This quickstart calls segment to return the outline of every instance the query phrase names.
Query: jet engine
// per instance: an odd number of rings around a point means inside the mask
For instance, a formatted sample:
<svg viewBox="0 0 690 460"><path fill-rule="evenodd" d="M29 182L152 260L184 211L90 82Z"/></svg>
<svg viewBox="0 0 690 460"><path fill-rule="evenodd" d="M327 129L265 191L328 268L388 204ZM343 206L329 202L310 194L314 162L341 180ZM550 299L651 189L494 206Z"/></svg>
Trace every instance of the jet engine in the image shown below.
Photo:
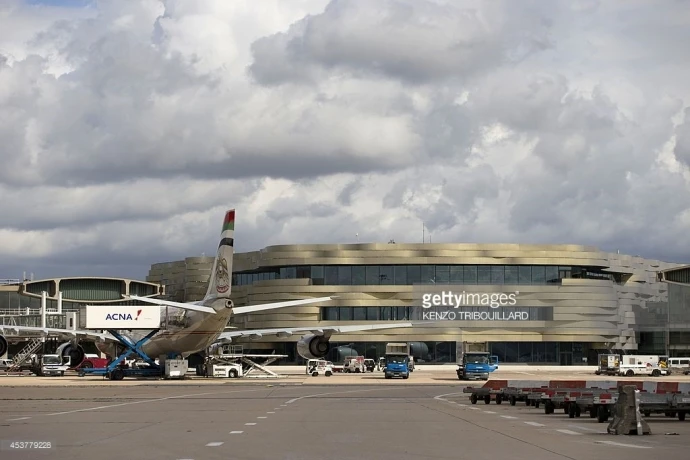
<svg viewBox="0 0 690 460"><path fill-rule="evenodd" d="M71 342L67 342L60 345L57 349L56 354L62 356L63 363L69 363L70 368L74 368L78 366L82 363L85 358L85 353L83 349L80 345Z"/></svg>
<svg viewBox="0 0 690 460"><path fill-rule="evenodd" d="M306 359L321 359L325 357L329 350L329 339L322 336L310 335L306 335L300 339L300 340L297 344L297 350L300 356Z"/></svg>
<svg viewBox="0 0 690 460"><path fill-rule="evenodd" d="M8 349L8 343L6 339L1 335L0 336L0 356L4 356Z"/></svg>

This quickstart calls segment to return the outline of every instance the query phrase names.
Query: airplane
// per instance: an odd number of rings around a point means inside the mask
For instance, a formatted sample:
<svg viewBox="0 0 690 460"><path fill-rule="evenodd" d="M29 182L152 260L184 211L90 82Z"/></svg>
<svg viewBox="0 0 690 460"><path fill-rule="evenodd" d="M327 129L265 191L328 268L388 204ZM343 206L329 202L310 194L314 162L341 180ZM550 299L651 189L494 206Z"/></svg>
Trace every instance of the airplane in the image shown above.
<svg viewBox="0 0 690 460"><path fill-rule="evenodd" d="M183 303L132 295L127 298L160 306L161 323L167 327L158 331L146 330L117 331L123 336L135 343L152 333L151 339L141 345L141 350L150 357L157 357L161 355L180 355L185 358L190 355L220 344L231 342L233 338L242 337L256 338L271 335L286 337L294 334L305 333L297 343L297 353L305 359L320 359L326 356L330 348L329 341L333 334L370 330L402 328L413 326L409 322L367 325L322 326L226 331L228 322L233 314L240 314L329 301L338 298L334 296L295 300L265 304L235 307L230 297L234 244L235 209L230 209L225 214L218 247L206 294L203 300L197 302ZM78 340L92 340L101 352L112 358L119 356L126 349L120 340L106 332L0 325L0 357L7 351L8 341L3 335L7 331L12 331L16 334L27 333L43 335L56 335L70 339L58 347L57 353L76 367L84 358L84 351Z"/></svg>

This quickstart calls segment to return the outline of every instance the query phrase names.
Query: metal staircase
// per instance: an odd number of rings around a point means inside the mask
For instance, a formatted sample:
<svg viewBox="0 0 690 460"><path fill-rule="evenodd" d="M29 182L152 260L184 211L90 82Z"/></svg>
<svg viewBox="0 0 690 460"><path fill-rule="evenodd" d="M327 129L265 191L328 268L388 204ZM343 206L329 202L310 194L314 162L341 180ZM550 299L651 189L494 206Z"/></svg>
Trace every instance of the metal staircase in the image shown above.
<svg viewBox="0 0 690 460"><path fill-rule="evenodd" d="M27 344L20 352L15 355L13 364L6 370L7 373L14 372L18 371L21 365L26 362L35 351L43 345L43 339L34 337Z"/></svg>

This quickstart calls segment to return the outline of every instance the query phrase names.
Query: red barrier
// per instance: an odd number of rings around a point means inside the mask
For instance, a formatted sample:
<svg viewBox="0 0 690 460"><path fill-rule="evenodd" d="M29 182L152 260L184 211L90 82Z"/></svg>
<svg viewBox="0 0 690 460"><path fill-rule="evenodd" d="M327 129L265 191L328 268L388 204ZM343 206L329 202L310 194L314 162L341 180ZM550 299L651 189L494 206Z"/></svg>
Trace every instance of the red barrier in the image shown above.
<svg viewBox="0 0 690 460"><path fill-rule="evenodd" d="M577 380L553 380L548 383L551 388L587 388L587 381Z"/></svg>

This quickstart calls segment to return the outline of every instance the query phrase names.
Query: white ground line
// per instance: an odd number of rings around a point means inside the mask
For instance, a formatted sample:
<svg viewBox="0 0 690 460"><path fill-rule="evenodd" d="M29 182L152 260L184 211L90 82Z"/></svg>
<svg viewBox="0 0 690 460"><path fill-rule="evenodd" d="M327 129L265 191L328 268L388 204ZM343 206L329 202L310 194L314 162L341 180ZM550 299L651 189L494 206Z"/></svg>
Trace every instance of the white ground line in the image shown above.
<svg viewBox="0 0 690 460"><path fill-rule="evenodd" d="M211 447L216 447L220 446L224 444L224 442L213 442L206 444L206 446Z"/></svg>
<svg viewBox="0 0 690 460"><path fill-rule="evenodd" d="M496 414L496 412L492 411L482 411L488 414Z"/></svg>
<svg viewBox="0 0 690 460"><path fill-rule="evenodd" d="M569 430L563 429L559 429L555 431L557 431L561 433L572 435L582 435L582 433L577 432Z"/></svg>
<svg viewBox="0 0 690 460"><path fill-rule="evenodd" d="M267 419L267 417L265 416L258 416L257 419Z"/></svg>
<svg viewBox="0 0 690 460"><path fill-rule="evenodd" d="M641 446L637 445L620 443L612 441L595 441L596 444L605 444L614 446L625 447L644 449L649 449L653 447L649 446Z"/></svg>
<svg viewBox="0 0 690 460"><path fill-rule="evenodd" d="M262 391L265 389L261 388L262 389L223 391L225 392L212 392L192 394L180 395L154 399L129 402L103 406L61 412L38 415L41 416L50 416L61 415L105 409L117 407L163 401L168 400L186 398L196 396L214 395L221 394L244 392L251 392ZM32 417L25 417L21 419L28 419Z"/></svg>
<svg viewBox="0 0 690 460"><path fill-rule="evenodd" d="M267 414L273 414L276 412L270 411L272 412L267 412Z"/></svg>
<svg viewBox="0 0 690 460"><path fill-rule="evenodd" d="M524 423L532 426L541 427L545 426L545 425L540 423L528 421L525 421Z"/></svg>
<svg viewBox="0 0 690 460"><path fill-rule="evenodd" d="M7 419L7 421L17 421L30 419L32 417L21 417L17 418Z"/></svg>
<svg viewBox="0 0 690 460"><path fill-rule="evenodd" d="M378 388L359 390L345 391L324 393L318 394L308 395L296 398L290 399L292 400L287 401L285 405L280 405L283 406L293 403L300 400L319 396L330 395L334 395L334 394L338 395L343 394L363 392L374 391L381 391L385 390L388 391L401 390L406 388L403 384L398 388Z"/></svg>
<svg viewBox="0 0 690 460"><path fill-rule="evenodd" d="M434 399L439 400L444 400L445 395L446 396L450 396L462 394L466 394L463 392L454 392L456 393L451 393L439 395L435 396Z"/></svg>
<svg viewBox="0 0 690 460"><path fill-rule="evenodd" d="M518 417L503 415L500 416L500 417L508 419L518 419Z"/></svg>
<svg viewBox="0 0 690 460"><path fill-rule="evenodd" d="M607 434L607 431L603 431L596 429L591 428L577 425L572 425L572 424L567 426L577 429L586 431L599 433L603 434Z"/></svg>
<svg viewBox="0 0 690 460"><path fill-rule="evenodd" d="M231 431L230 434L241 434L245 431Z"/></svg>
<svg viewBox="0 0 690 460"><path fill-rule="evenodd" d="M246 426L253 426L257 424L254 422L248 422L250 423L245 423Z"/></svg>

